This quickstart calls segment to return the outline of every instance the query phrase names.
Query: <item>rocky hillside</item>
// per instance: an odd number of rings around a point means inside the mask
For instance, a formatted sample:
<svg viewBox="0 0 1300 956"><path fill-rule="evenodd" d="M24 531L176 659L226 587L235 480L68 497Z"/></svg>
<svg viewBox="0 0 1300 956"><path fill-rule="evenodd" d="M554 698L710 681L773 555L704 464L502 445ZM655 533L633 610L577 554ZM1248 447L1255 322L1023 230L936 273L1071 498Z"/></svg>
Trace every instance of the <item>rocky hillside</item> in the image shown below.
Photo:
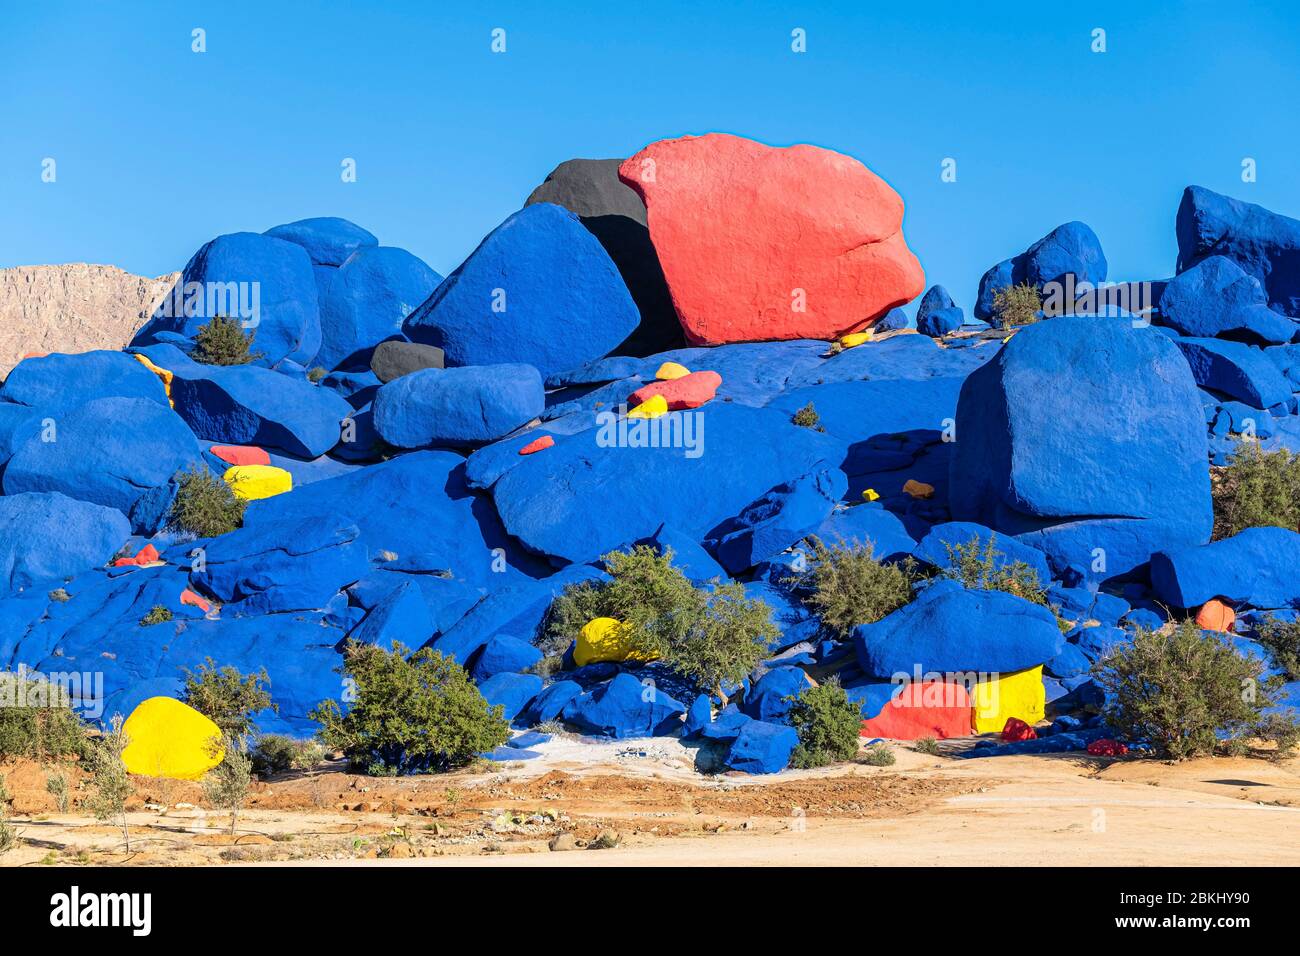
<svg viewBox="0 0 1300 956"><path fill-rule="evenodd" d="M113 266L76 263L56 265L25 266L0 270L0 377L6 376L22 357L31 353L76 352L102 348L119 349L126 345L152 312L156 302L174 283L176 274L153 279L129 273Z"/></svg>

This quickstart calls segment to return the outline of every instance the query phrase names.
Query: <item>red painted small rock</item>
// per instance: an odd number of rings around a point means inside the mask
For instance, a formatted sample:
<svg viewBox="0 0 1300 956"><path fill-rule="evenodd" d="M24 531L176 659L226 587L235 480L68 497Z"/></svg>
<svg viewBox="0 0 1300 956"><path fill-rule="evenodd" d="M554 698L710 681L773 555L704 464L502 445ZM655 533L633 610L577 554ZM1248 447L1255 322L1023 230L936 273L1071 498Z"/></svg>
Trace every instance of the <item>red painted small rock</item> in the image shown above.
<svg viewBox="0 0 1300 956"><path fill-rule="evenodd" d="M1026 722L1018 718L1010 717L1006 722L1001 733L1001 739L1005 742L1012 742L1033 740L1038 738L1036 730Z"/></svg>
<svg viewBox="0 0 1300 956"><path fill-rule="evenodd" d="M1087 747L1087 753L1095 756L1118 757L1124 756L1129 752L1126 745L1109 738L1102 738L1092 741Z"/></svg>
<svg viewBox="0 0 1300 956"><path fill-rule="evenodd" d="M628 408L634 408L655 395L660 395L666 400L669 410L679 410L699 407L713 399L722 382L721 375L712 371L698 371L675 379L656 381L643 386L630 394L627 400Z"/></svg>
<svg viewBox="0 0 1300 956"><path fill-rule="evenodd" d="M214 445L209 449L213 455L231 465L270 465L270 455L259 447L251 446Z"/></svg>
<svg viewBox="0 0 1300 956"><path fill-rule="evenodd" d="M860 735L864 737L881 737L899 740L914 740L930 736L940 739L970 734L972 704L966 689L959 684L935 681L904 685L875 717L863 721Z"/></svg>
<svg viewBox="0 0 1300 956"><path fill-rule="evenodd" d="M197 593L187 588L183 590L180 596L180 604L194 606L206 613L210 612L211 606L209 602Z"/></svg>
<svg viewBox="0 0 1300 956"><path fill-rule="evenodd" d="M136 566L140 567L160 561L160 554L152 544L145 544L134 556L118 558L113 563L114 567Z"/></svg>
<svg viewBox="0 0 1300 956"><path fill-rule="evenodd" d="M551 447L555 444L553 437L549 435L543 435L521 447L518 452L519 455L530 455Z"/></svg>
<svg viewBox="0 0 1300 956"><path fill-rule="evenodd" d="M832 339L867 327L891 309L916 297L924 290L924 273L901 232L904 207L900 195L859 161L828 149L807 145L777 148L732 135L713 133L654 142L621 164L618 176L647 203L649 230L684 331L693 345L713 345L757 340Z"/></svg>

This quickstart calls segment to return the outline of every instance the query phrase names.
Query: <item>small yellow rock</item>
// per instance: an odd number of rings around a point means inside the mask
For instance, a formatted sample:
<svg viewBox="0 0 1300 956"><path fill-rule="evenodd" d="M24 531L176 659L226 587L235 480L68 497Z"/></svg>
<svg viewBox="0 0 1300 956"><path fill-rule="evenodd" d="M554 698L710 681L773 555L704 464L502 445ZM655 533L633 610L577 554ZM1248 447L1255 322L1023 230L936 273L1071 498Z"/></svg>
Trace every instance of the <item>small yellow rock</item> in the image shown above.
<svg viewBox="0 0 1300 956"><path fill-rule="evenodd" d="M628 660L645 661L654 660L655 656L639 652L631 642L628 628L624 623L610 617L599 617L589 622L581 629L573 651L574 662L579 667L598 662L620 662Z"/></svg>
<svg viewBox="0 0 1300 956"><path fill-rule="evenodd" d="M865 501L869 502L878 500L880 496L873 488L868 488L862 491L862 496Z"/></svg>
<svg viewBox="0 0 1300 956"><path fill-rule="evenodd" d="M914 498L921 499L927 499L932 497L935 490L932 485L912 479L909 479L904 485L902 490Z"/></svg>
<svg viewBox="0 0 1300 956"><path fill-rule="evenodd" d="M172 407L174 407L174 402L171 397L171 388L173 377L173 373L156 365L147 356L135 352L134 357L144 365L149 370L159 377L164 386L165 392Z"/></svg>
<svg viewBox="0 0 1300 956"><path fill-rule="evenodd" d="M847 334L839 338L839 344L845 348L851 348L872 340L874 334L869 330Z"/></svg>
<svg viewBox="0 0 1300 956"><path fill-rule="evenodd" d="M121 756L127 770L131 774L186 780L197 780L220 763L225 754L220 750L213 751L213 740L220 740L220 730L210 719L182 702L168 697L154 697L142 701L125 721L122 730L128 742Z"/></svg>
<svg viewBox="0 0 1300 956"><path fill-rule="evenodd" d="M662 381L678 379L690 374L690 370L678 363L674 362L664 362L657 370L655 374L655 378Z"/></svg>
<svg viewBox="0 0 1300 956"><path fill-rule="evenodd" d="M975 687L973 697L973 728L977 733L1001 732L1009 718L1015 717L1031 725L1043 719L1045 711L1045 690L1042 679L1042 665L1023 670L1004 674L991 680L980 681Z"/></svg>
<svg viewBox="0 0 1300 956"><path fill-rule="evenodd" d="M231 488L236 497L246 500L255 500L272 497L292 490L292 475L285 469L267 465L239 465L231 467L224 472L223 479Z"/></svg>
<svg viewBox="0 0 1300 956"><path fill-rule="evenodd" d="M653 419L668 413L667 400L661 395L656 394L626 413L628 418Z"/></svg>

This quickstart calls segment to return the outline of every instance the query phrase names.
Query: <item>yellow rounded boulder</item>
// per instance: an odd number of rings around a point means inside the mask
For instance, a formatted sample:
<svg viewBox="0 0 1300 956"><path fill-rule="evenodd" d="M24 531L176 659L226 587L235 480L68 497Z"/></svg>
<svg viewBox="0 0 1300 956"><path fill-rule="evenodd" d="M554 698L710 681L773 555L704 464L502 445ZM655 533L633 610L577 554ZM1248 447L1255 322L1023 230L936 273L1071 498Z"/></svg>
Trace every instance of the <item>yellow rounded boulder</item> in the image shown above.
<svg viewBox="0 0 1300 956"><path fill-rule="evenodd" d="M657 370L655 374L655 379L662 381L675 380L684 377L690 373L689 369L678 363L669 361L671 362L664 362Z"/></svg>
<svg viewBox="0 0 1300 956"><path fill-rule="evenodd" d="M655 656L638 651L631 639L627 625L613 618L599 617L587 623L580 631L573 653L574 663L579 666L600 662L620 662L628 660L645 661L654 660Z"/></svg>
<svg viewBox="0 0 1300 956"><path fill-rule="evenodd" d="M213 751L214 741L220 740L220 730L213 721L184 703L169 697L152 697L141 702L124 722L122 729L128 741L122 755L127 771L132 774L186 780L197 780L220 763L225 754L219 749Z"/></svg>
<svg viewBox="0 0 1300 956"><path fill-rule="evenodd" d="M651 419L659 417L667 413L669 409L667 401L663 395L656 394L629 411L626 417L630 419Z"/></svg>
<svg viewBox="0 0 1300 956"><path fill-rule="evenodd" d="M972 726L977 733L1001 732L1009 718L1018 718L1031 726L1045 717L1045 690L1042 678L1042 665L1028 669L1003 674L990 680L982 680L976 684L972 698Z"/></svg>
<svg viewBox="0 0 1300 956"><path fill-rule="evenodd" d="M287 470L269 465L238 465L231 467L224 472L223 479L231 488L236 497L249 501L272 497L292 490L292 476Z"/></svg>
<svg viewBox="0 0 1300 956"><path fill-rule="evenodd" d="M872 340L874 334L869 330L866 331L851 333L841 336L838 343L844 348L851 348L863 344Z"/></svg>

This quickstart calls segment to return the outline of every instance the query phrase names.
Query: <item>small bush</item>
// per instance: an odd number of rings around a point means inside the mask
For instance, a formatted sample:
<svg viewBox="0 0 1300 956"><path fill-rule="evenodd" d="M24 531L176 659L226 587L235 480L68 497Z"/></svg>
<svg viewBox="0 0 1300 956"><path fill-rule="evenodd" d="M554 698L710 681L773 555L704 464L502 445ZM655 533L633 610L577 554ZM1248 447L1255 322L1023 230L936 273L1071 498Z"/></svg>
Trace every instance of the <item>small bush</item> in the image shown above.
<svg viewBox="0 0 1300 956"><path fill-rule="evenodd" d="M92 750L88 766L92 776L90 795L86 805L99 821L117 821L120 825L128 854L130 851L130 839L126 816L126 802L133 791L128 772L121 756L130 741L122 730L123 718L119 715L114 715L109 732L97 740Z"/></svg>
<svg viewBox="0 0 1300 956"><path fill-rule="evenodd" d="M69 808L68 777L60 770L47 776L46 783L46 791L55 798L58 813L67 813Z"/></svg>
<svg viewBox="0 0 1300 956"><path fill-rule="evenodd" d="M913 587L918 578L915 562L910 559L900 564L888 564L875 560L871 542L863 546L838 544L827 547L819 538L809 539L812 553L808 570L789 579L805 604L820 617L823 627L838 639L847 639L856 625L876 622L911 600Z"/></svg>
<svg viewBox="0 0 1300 956"><path fill-rule="evenodd" d="M18 835L16 830L9 821L9 805L12 799L7 789L7 783L4 775L0 773L0 855L4 854L17 845Z"/></svg>
<svg viewBox="0 0 1300 956"><path fill-rule="evenodd" d="M0 758L25 757L42 761L64 757L86 757L89 745L85 727L77 714L72 711L67 691L57 684L19 674L0 672Z"/></svg>
<svg viewBox="0 0 1300 956"><path fill-rule="evenodd" d="M391 653L373 645L348 644L340 672L352 681L356 698L345 716L335 700L324 701L309 715L323 726L319 736L327 746L343 751L355 769L395 773L439 771L469 765L478 754L504 744L510 733L500 705L490 707L466 672L455 660L425 647L414 653L396 642Z"/></svg>
<svg viewBox="0 0 1300 956"><path fill-rule="evenodd" d="M1271 653L1278 667L1282 669L1287 682L1300 680L1300 621L1285 621L1269 615L1257 628L1257 638Z"/></svg>
<svg viewBox="0 0 1300 956"><path fill-rule="evenodd" d="M188 471L178 476L178 489L173 503L171 515L172 523L182 530L204 538L214 537L228 533L239 527L248 503L235 496L229 485L219 477L198 466L192 466Z"/></svg>
<svg viewBox="0 0 1300 956"><path fill-rule="evenodd" d="M933 756L937 756L940 752L938 740L932 736L920 738L914 742L914 749L919 753Z"/></svg>
<svg viewBox="0 0 1300 956"><path fill-rule="evenodd" d="M65 603L71 599L71 596L65 588L60 587L48 592L48 598L51 602L60 603Z"/></svg>
<svg viewBox="0 0 1300 956"><path fill-rule="evenodd" d="M943 573L971 590L994 590L1006 592L1043 606L1048 604L1046 590L1040 586L1037 573L1033 567L1022 561L1000 561L1003 556L996 548L996 535L991 535L981 551L978 536L973 536L966 545L945 545L950 566Z"/></svg>
<svg viewBox="0 0 1300 956"><path fill-rule="evenodd" d="M204 776L203 783L205 797L213 808L227 810L231 813L230 834L235 835L238 814L245 804L252 785L252 759L247 750L246 738L226 737L212 742L213 752L223 751L221 763Z"/></svg>
<svg viewBox="0 0 1300 956"><path fill-rule="evenodd" d="M543 662L551 672L558 668L560 659L568 648L577 638L583 626L593 619L610 615L612 603L605 595L605 586L598 582L584 581L568 585L560 595L554 599L548 610L541 628L541 635L536 644L544 656Z"/></svg>
<svg viewBox="0 0 1300 956"><path fill-rule="evenodd" d="M993 309L995 324L1005 330L1034 323L1043 307L1041 295L1035 286L1027 282L1006 287L994 293Z"/></svg>
<svg viewBox="0 0 1300 956"><path fill-rule="evenodd" d="M255 333L252 329L246 334L238 320L222 316L217 316L197 329L194 347L191 352L191 358L195 361L204 364L223 366L244 365L263 357L263 353L251 351Z"/></svg>
<svg viewBox="0 0 1300 956"><path fill-rule="evenodd" d="M307 374L308 381L314 384L318 383L328 375L327 370L320 366L316 366L310 370Z"/></svg>
<svg viewBox="0 0 1300 956"><path fill-rule="evenodd" d="M1214 538L1230 537L1248 527L1277 526L1295 530L1300 527L1300 454L1293 454L1286 449L1264 452L1255 441L1241 440L1237 445L1229 465L1215 473L1213 482Z"/></svg>
<svg viewBox="0 0 1300 956"><path fill-rule="evenodd" d="M814 403L811 401L795 412L791 419L792 423L798 426L812 428L817 428L820 424L820 417L815 407Z"/></svg>
<svg viewBox="0 0 1300 956"><path fill-rule="evenodd" d="M259 737L251 754L253 772L262 777L291 770L307 770L320 764L326 757L325 750L317 740L297 740L284 735L267 734Z"/></svg>
<svg viewBox="0 0 1300 956"><path fill-rule="evenodd" d="M1276 702L1281 681L1262 678L1263 665L1258 659L1239 656L1232 646L1215 634L1204 632L1190 620L1166 632L1138 630L1131 644L1120 644L1094 666L1094 677L1112 701L1106 712L1108 722L1128 740L1149 742L1158 754L1177 760L1213 753L1220 748L1239 753L1252 738L1276 741L1279 754L1289 751L1300 738L1300 726L1292 719L1271 717L1262 712Z"/></svg>
<svg viewBox="0 0 1300 956"><path fill-rule="evenodd" d="M223 736L238 740L245 740L253 731L253 715L268 708L278 710L268 690L269 678L265 670L243 675L237 668L228 665L218 668L210 657L194 671L184 667L184 702L209 718L218 726Z"/></svg>
<svg viewBox="0 0 1300 956"><path fill-rule="evenodd" d="M881 767L895 765L896 757L889 745L879 742L868 747L860 761L868 765Z"/></svg>
<svg viewBox="0 0 1300 956"><path fill-rule="evenodd" d="M154 605L148 614L141 618L139 622L140 626L146 627L171 621L173 617L172 612L166 606L160 605Z"/></svg>
<svg viewBox="0 0 1300 956"><path fill-rule="evenodd" d="M862 720L860 706L849 699L837 678L832 677L817 686L806 688L793 698L789 714L790 723L796 730L800 740L791 757L791 766L800 769L818 767L850 759L857 754Z"/></svg>

